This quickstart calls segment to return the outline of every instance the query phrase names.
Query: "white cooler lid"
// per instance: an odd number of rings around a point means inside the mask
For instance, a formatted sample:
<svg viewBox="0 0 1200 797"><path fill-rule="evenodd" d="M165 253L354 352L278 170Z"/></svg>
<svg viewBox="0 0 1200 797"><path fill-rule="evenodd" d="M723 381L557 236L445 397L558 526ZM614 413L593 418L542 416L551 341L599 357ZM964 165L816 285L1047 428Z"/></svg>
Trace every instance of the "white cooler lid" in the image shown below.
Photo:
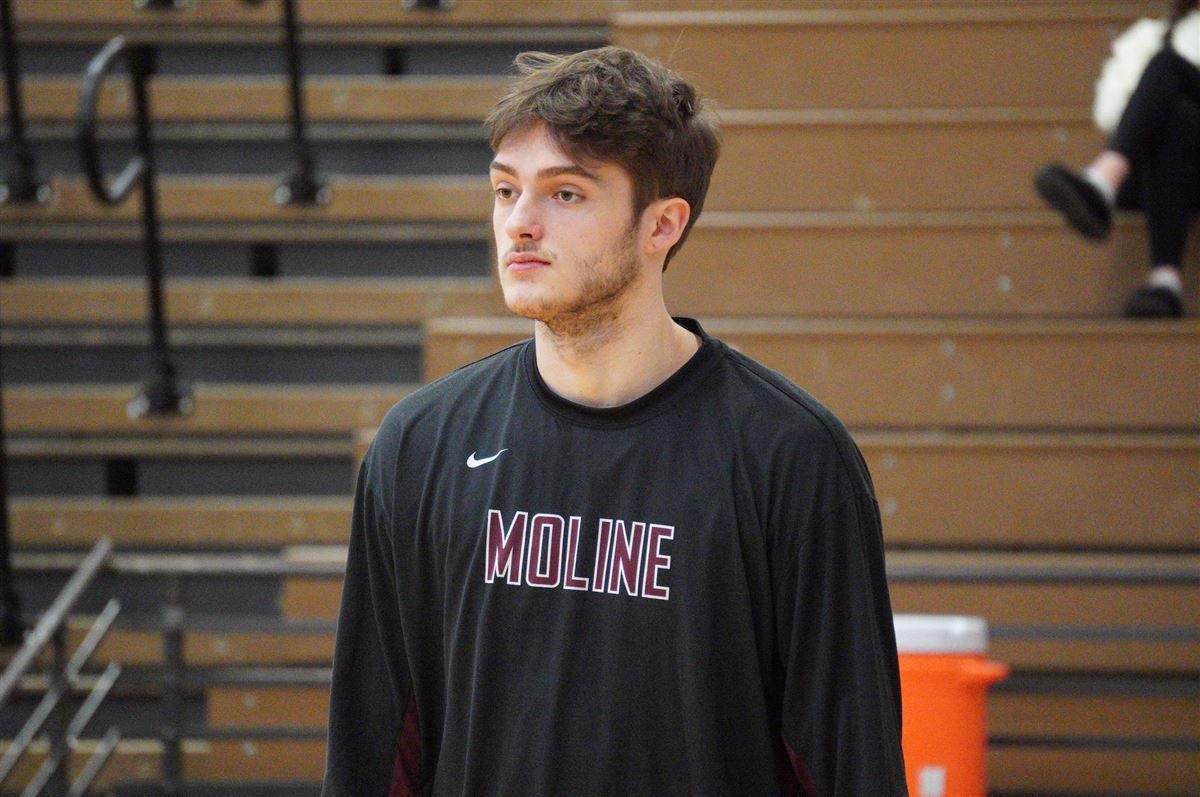
<svg viewBox="0 0 1200 797"><path fill-rule="evenodd" d="M987 650L988 640L987 623L983 618L975 616L951 615L894 614L894 622L898 653L964 654L984 654Z"/></svg>

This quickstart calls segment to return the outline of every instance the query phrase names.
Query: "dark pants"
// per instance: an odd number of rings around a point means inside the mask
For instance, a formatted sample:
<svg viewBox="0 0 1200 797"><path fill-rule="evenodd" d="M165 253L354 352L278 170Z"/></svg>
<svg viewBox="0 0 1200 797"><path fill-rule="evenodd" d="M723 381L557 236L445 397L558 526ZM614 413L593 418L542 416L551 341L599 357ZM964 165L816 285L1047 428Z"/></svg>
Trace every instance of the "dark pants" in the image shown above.
<svg viewBox="0 0 1200 797"><path fill-rule="evenodd" d="M1152 58L1129 101L1116 130L1109 141L1108 148L1126 156L1132 165L1131 177L1124 182L1118 195L1117 205L1124 210L1145 210L1153 265L1181 265L1191 216L1200 211L1200 70L1168 46Z"/></svg>

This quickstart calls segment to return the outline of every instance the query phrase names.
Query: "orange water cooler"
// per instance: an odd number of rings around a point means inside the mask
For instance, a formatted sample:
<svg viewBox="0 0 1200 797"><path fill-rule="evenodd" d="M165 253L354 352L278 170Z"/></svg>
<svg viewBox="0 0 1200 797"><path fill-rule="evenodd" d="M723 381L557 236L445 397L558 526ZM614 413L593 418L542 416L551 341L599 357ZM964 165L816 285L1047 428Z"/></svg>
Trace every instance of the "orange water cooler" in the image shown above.
<svg viewBox="0 0 1200 797"><path fill-rule="evenodd" d="M987 660L987 624L981 617L899 614L894 616L899 658L903 711L903 746L910 797L986 797L986 694L989 686L1009 675L1008 666Z"/></svg>

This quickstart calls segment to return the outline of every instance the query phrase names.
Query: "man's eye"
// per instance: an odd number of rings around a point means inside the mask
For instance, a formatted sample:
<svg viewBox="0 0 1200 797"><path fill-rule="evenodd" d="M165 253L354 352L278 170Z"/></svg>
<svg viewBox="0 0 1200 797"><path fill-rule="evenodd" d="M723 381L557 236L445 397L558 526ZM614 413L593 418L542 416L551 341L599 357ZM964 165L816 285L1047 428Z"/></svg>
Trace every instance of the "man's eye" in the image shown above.
<svg viewBox="0 0 1200 797"><path fill-rule="evenodd" d="M568 203L574 203L579 201L583 198L577 193L570 190L561 190L556 193L556 196L562 201Z"/></svg>
<svg viewBox="0 0 1200 797"><path fill-rule="evenodd" d="M511 199L514 194L513 188L501 186L494 189L494 193L496 198L503 200Z"/></svg>

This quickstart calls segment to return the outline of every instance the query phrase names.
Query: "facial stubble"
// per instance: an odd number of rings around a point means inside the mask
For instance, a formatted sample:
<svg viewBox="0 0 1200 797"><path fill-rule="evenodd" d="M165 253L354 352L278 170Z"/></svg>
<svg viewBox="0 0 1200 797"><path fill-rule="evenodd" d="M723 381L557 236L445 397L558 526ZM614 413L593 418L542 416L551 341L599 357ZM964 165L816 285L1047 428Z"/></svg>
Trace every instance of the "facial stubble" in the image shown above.
<svg viewBox="0 0 1200 797"><path fill-rule="evenodd" d="M565 340L598 342L616 332L619 323L621 302L642 271L636 247L637 230L635 225L630 225L614 246L579 264L578 269L579 281L577 289L572 295L558 299L551 297L525 302L509 302L509 309L517 315L540 322L546 326L554 337Z"/></svg>

